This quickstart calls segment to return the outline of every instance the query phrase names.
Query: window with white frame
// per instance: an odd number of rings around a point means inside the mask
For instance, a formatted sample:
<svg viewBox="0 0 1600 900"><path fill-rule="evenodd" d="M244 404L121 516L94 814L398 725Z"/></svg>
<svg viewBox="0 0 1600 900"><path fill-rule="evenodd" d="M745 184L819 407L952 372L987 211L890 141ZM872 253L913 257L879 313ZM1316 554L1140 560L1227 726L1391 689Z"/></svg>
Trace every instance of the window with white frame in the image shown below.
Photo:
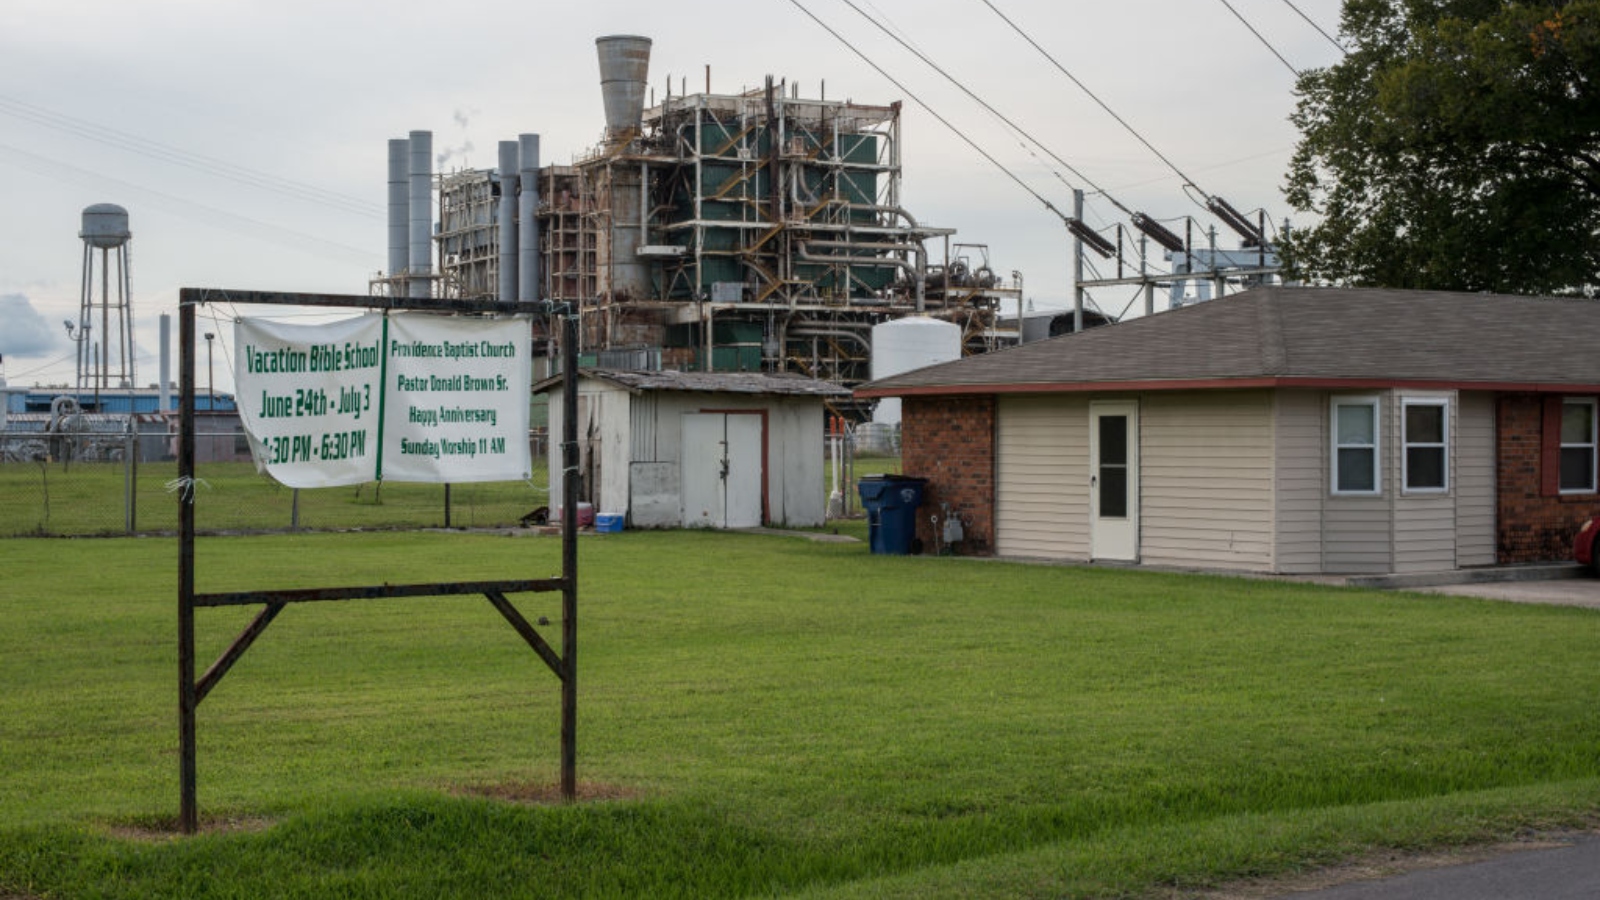
<svg viewBox="0 0 1600 900"><path fill-rule="evenodd" d="M1380 472L1378 399L1374 397L1334 399L1331 406L1332 456L1332 493L1348 495L1377 495L1381 488Z"/></svg>
<svg viewBox="0 0 1600 900"><path fill-rule="evenodd" d="M1403 401L1403 488L1409 492L1441 492L1448 489L1448 401L1441 399L1408 399Z"/></svg>
<svg viewBox="0 0 1600 900"><path fill-rule="evenodd" d="M1565 493L1592 493L1596 491L1596 401L1591 398L1565 399L1562 404L1560 458L1560 492Z"/></svg>

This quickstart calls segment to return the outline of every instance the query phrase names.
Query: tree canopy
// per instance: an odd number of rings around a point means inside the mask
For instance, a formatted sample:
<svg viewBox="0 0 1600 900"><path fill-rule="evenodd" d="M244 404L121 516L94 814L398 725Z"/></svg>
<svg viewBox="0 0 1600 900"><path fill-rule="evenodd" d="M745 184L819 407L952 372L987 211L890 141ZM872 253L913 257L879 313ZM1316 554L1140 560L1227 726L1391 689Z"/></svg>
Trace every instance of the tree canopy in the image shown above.
<svg viewBox="0 0 1600 900"><path fill-rule="evenodd" d="M1600 65L1600 0L1561 2L1505 2L1501 0L1345 0L1341 30L1349 54L1337 65L1304 73L1297 84L1299 102L1291 119L1303 134L1287 175L1286 193L1291 205L1318 218L1317 224L1289 235L1282 248L1292 272L1301 279L1347 285L1518 293L1596 294L1600 289Z"/></svg>

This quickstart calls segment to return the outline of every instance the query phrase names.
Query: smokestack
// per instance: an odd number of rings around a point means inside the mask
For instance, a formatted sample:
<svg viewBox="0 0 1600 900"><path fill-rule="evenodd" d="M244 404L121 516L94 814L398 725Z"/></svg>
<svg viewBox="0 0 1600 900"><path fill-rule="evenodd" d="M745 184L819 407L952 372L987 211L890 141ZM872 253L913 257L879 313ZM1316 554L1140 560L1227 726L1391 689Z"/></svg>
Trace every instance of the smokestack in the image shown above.
<svg viewBox="0 0 1600 900"><path fill-rule="evenodd" d="M608 138L618 140L637 132L640 128L646 88L651 41L647 36L613 35L596 39Z"/></svg>
<svg viewBox="0 0 1600 900"><path fill-rule="evenodd" d="M500 141L498 145L499 179L501 192L498 209L498 267L497 298L502 302L515 302L518 298L519 275L518 270L519 247L518 240L518 186L519 144L514 141Z"/></svg>
<svg viewBox="0 0 1600 900"><path fill-rule="evenodd" d="M410 227L409 270L411 275L407 295L414 298L430 297L432 262L432 135L430 131L412 131L409 138L410 154L409 179L409 223Z"/></svg>
<svg viewBox="0 0 1600 900"><path fill-rule="evenodd" d="M409 222L409 140L402 138L388 140L388 252L387 275L393 278L402 276L409 266L408 234ZM392 290L394 296L405 292L396 285Z"/></svg>
<svg viewBox="0 0 1600 900"><path fill-rule="evenodd" d="M538 171L540 167L540 140L538 134L523 134L518 136L521 171L520 183L519 248L520 299L525 302L538 302L542 287L539 250L540 239L537 215L539 200Z"/></svg>
<svg viewBox="0 0 1600 900"><path fill-rule="evenodd" d="M171 358L170 346L171 322L170 314L162 313L159 317L159 349L158 353L159 367L159 398L158 412L172 411L170 374Z"/></svg>

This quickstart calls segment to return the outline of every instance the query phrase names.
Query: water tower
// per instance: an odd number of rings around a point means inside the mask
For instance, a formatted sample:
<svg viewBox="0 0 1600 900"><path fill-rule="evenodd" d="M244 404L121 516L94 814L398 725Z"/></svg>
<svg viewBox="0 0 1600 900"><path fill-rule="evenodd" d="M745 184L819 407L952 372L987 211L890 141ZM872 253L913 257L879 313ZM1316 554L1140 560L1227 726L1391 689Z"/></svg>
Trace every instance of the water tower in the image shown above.
<svg viewBox="0 0 1600 900"><path fill-rule="evenodd" d="M79 394L93 393L95 410L101 407L100 393L135 387L133 325L131 313L128 247L131 236L126 208L107 203L92 205L83 210L80 237L84 243L80 313L76 325L67 322L68 332L77 344L77 390ZM98 280L95 257L99 250ZM115 269L115 290L112 284L113 264ZM100 294L96 300L96 281Z"/></svg>

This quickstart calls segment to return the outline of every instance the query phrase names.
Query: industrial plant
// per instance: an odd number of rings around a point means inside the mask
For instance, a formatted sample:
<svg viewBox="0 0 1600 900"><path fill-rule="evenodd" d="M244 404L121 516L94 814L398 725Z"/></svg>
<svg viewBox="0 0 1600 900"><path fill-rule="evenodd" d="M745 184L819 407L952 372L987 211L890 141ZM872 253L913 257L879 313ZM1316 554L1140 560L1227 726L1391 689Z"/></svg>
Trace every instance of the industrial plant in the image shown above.
<svg viewBox="0 0 1600 900"><path fill-rule="evenodd" d="M996 326L999 311L1019 305L1022 275L992 269L987 247L953 241L955 230L922 224L902 200L901 106L802 97L796 87L768 77L762 88L731 95L685 89L646 104L650 38L614 35L597 39L606 126L603 141L568 164L541 164L537 134L499 143L498 169L433 173L431 133L421 130L389 144L389 266L370 286L379 294L570 304L581 313L581 353L586 363L639 370L794 373L846 384L885 374L872 368L874 326L915 315L946 323L959 332L953 353L985 351L1015 340Z"/></svg>

